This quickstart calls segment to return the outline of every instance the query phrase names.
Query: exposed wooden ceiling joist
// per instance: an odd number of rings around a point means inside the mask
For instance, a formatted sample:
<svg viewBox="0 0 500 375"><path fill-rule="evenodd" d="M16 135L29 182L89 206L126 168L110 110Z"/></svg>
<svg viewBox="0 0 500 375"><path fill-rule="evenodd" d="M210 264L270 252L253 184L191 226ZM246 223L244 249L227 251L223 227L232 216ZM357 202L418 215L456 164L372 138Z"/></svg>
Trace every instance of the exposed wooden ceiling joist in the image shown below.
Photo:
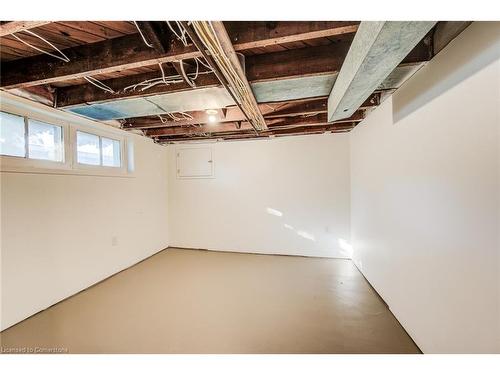
<svg viewBox="0 0 500 375"><path fill-rule="evenodd" d="M198 126L180 127L169 127L145 130L146 135L152 137L199 134L204 133L218 133L230 131L247 130L251 130L252 126L247 121L239 123L233 122L227 122L216 124L206 124ZM326 113L314 114L316 115L275 118L267 120L269 129L283 129L297 127L314 126L328 123ZM359 110L348 119L340 120L334 124L359 122L364 119L364 110Z"/></svg>
<svg viewBox="0 0 500 375"><path fill-rule="evenodd" d="M327 97L320 97L318 98L303 99L297 100L280 102L260 103L259 107L266 120L269 119L299 116L305 116L318 114L327 112ZM196 111L187 113L193 118L187 119L169 120L166 116L162 121L156 116L151 116L125 119L123 126L125 130L138 129L147 129L188 126L208 123L208 114L204 111ZM241 122L245 120L244 116L236 106L226 108L226 112L224 118L218 118L218 124L212 125L216 127L225 122ZM362 104L361 109L371 108L380 104L380 98L381 94L375 93Z"/></svg>
<svg viewBox="0 0 500 375"><path fill-rule="evenodd" d="M46 25L52 23L52 21L8 21L0 24L0 37L27 30Z"/></svg>
<svg viewBox="0 0 500 375"><path fill-rule="evenodd" d="M169 51L163 54L145 45L139 34L134 34L90 44L64 49L65 53L71 61L66 63L45 55L39 55L10 62L2 63L2 75L1 88L17 88L50 83L117 71L153 65L163 62L168 62L200 57L201 53L192 45L185 46L175 38L172 42ZM258 34L250 29L238 31L238 39L243 41L240 45L237 41L233 43L234 49L240 51L249 48L249 41L253 41L252 48L261 47L275 44L284 37L300 38L306 40L312 36L311 32L327 32L333 35L345 32L345 26L340 26L335 22L303 22L303 26L299 28L293 23L284 22L274 32L263 28ZM227 30L229 34L231 38L231 30Z"/></svg>
<svg viewBox="0 0 500 375"><path fill-rule="evenodd" d="M285 136L304 135L321 134L326 132L337 133L351 131L358 123L349 123L331 124L325 123L313 126L302 126L291 128L287 128L283 129L279 128L270 128L262 132L257 135L248 131L228 131L228 132L212 134L212 133L203 134L181 135L157 138L157 142L161 144L177 142L185 142L201 140L204 141L210 139L237 140L254 139Z"/></svg>

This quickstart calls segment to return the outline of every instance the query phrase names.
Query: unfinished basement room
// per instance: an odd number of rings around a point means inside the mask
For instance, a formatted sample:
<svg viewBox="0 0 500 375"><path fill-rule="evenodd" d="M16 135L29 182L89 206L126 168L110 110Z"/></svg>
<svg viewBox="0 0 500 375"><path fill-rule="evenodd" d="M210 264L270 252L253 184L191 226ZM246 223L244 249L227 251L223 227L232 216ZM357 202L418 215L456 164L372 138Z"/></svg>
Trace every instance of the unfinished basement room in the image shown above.
<svg viewBox="0 0 500 375"><path fill-rule="evenodd" d="M237 20L231 21L91 20L0 21L1 91L0 143L1 173L1 354L171 354L499 354L500 345L500 21L351 21Z"/></svg>

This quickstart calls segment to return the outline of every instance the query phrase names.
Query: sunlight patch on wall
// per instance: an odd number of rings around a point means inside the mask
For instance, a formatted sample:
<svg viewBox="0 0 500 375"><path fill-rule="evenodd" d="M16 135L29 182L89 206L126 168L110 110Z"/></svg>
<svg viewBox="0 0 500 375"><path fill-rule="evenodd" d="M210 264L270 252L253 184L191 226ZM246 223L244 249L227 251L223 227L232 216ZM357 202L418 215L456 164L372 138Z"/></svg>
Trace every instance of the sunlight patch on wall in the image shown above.
<svg viewBox="0 0 500 375"><path fill-rule="evenodd" d="M278 217L282 217L283 215L283 213L281 211L268 207L267 206L266 211L267 213L271 215L277 216Z"/></svg>
<svg viewBox="0 0 500 375"><path fill-rule="evenodd" d="M341 251L342 254L350 258L352 258L353 252L353 248L351 244L345 240L343 239L339 239L338 242L339 245L342 250Z"/></svg>
<svg viewBox="0 0 500 375"><path fill-rule="evenodd" d="M298 233L297 234L302 237L306 239L310 240L314 242L316 241L315 237L311 234L305 231L300 230L296 232Z"/></svg>

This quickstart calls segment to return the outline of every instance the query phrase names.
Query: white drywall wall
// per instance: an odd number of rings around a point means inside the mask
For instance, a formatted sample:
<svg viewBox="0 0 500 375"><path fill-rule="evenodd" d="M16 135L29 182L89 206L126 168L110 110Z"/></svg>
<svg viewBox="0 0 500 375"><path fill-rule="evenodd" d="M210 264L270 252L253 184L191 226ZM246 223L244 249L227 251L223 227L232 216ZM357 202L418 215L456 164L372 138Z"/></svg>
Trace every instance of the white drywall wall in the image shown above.
<svg viewBox="0 0 500 375"><path fill-rule="evenodd" d="M214 161L215 178L203 179L180 179L176 177L176 154L178 149L192 146L175 145L169 146L169 203L171 246L227 251L315 256L348 257L348 253L339 247L339 239L349 240L350 234L349 140L346 134L330 134L326 135L291 137L266 140L214 143L202 146L212 148Z"/></svg>
<svg viewBox="0 0 500 375"><path fill-rule="evenodd" d="M166 148L156 145L146 138L128 135L133 138L135 154L135 177L112 177L59 174L16 173L0 172L1 202L1 329L4 329L57 302L157 252L168 246L167 223L167 165Z"/></svg>
<svg viewBox="0 0 500 375"><path fill-rule="evenodd" d="M474 23L362 122L351 134L351 228L355 262L382 297L411 336L425 353L500 352L499 308L500 262L499 218L500 204L500 23Z"/></svg>

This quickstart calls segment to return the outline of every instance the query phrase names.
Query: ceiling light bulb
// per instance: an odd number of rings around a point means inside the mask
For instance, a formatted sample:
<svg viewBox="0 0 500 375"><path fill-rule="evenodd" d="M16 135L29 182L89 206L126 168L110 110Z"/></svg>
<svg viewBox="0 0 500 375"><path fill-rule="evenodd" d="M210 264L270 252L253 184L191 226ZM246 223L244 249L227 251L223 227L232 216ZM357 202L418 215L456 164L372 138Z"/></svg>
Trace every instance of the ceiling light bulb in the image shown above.
<svg viewBox="0 0 500 375"><path fill-rule="evenodd" d="M210 123L214 123L218 120L217 119L215 115L209 115L208 118L208 122Z"/></svg>

